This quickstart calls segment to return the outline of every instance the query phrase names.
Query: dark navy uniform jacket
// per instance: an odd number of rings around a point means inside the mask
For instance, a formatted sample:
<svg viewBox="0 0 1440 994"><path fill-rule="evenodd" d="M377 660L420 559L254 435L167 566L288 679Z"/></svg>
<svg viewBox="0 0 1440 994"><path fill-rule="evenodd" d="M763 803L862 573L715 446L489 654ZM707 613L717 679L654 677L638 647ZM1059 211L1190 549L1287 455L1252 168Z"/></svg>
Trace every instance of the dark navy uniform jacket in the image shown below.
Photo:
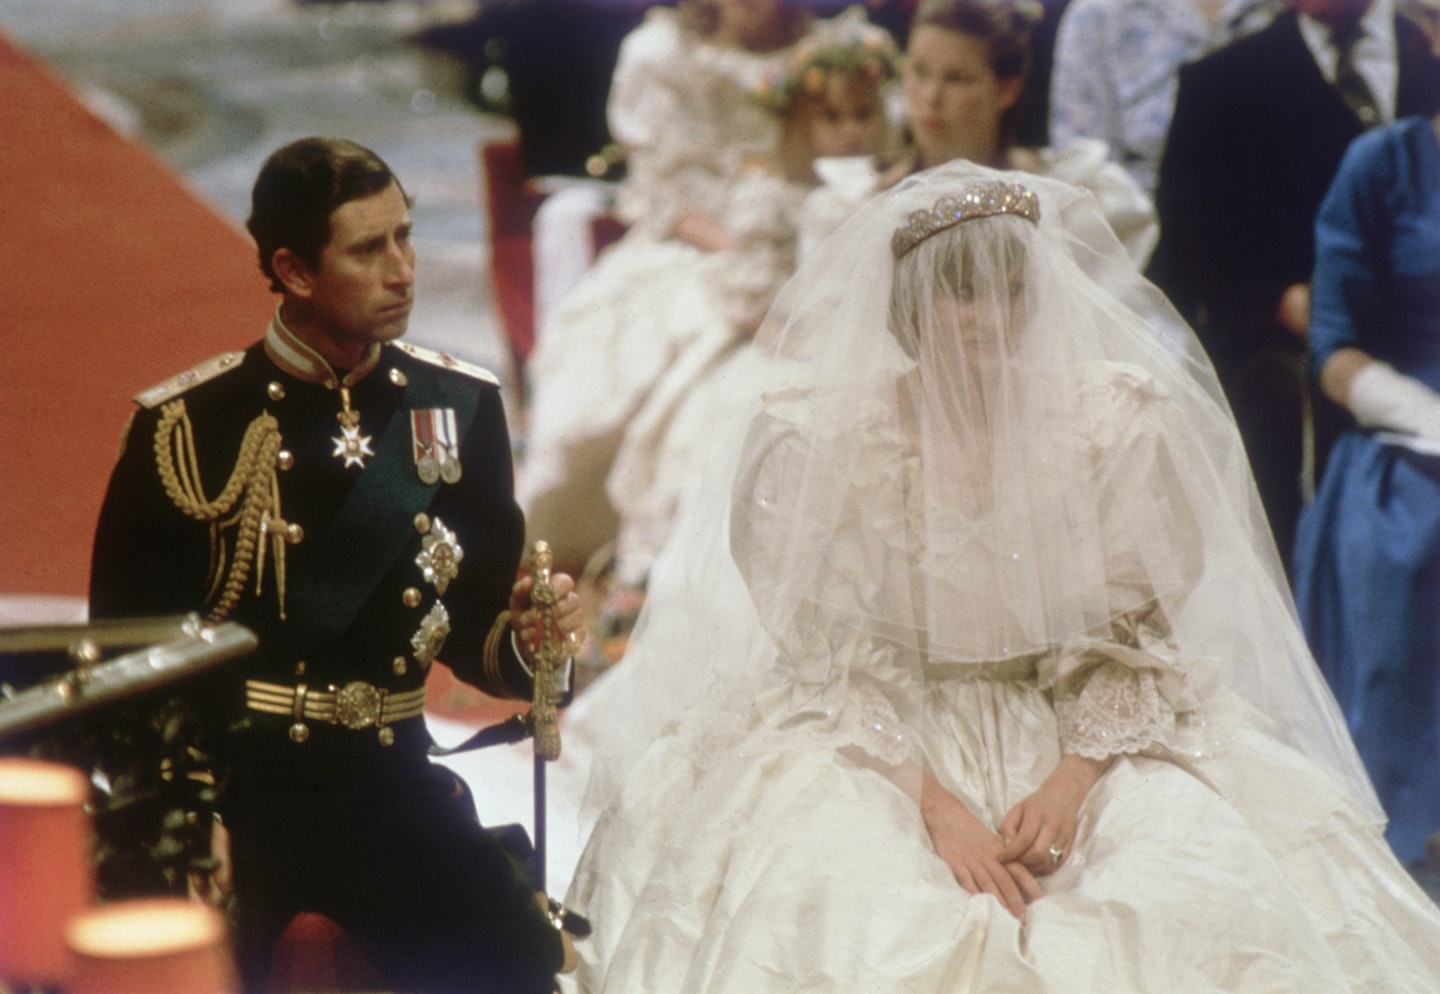
<svg viewBox="0 0 1440 994"><path fill-rule="evenodd" d="M359 434L377 448L385 432L400 433L399 457L362 456L347 466L337 450L339 390L301 379L274 361L260 342L243 352L221 355L191 372L196 384L185 389L184 376L138 396L142 407L131 424L99 518L92 566L91 606L94 617L172 614L213 609L226 565L235 561L237 529L187 517L167 493L157 468L157 428L168 405L182 403L191 428L201 493L213 500L232 477L247 429L263 413L274 417L280 441L275 472L281 521L295 530L284 541L283 577L268 528L262 570L258 548L242 594L226 617L252 628L261 639L260 653L238 665L244 676L282 684L306 683L317 689L359 679L395 692L422 687L428 670L411 641L440 604L450 626L438 655L460 678L498 697L528 697L531 684L507 634L499 640L498 669L484 665L483 646L509 598L522 552L523 519L513 497L512 459L498 385L485 373L416 349L385 345L375 368L350 388L350 407L359 414ZM456 396L469 394L476 412L459 443L459 482L424 484L419 478L408 411L444 409L446 396L434 388L437 382ZM438 525L453 536L461 557L442 595L417 560ZM356 584L344 593L322 588L307 604L296 597L310 576L338 558L340 575ZM340 532L334 530L342 507L362 481L375 488L383 513L366 510ZM424 749L419 730L397 725L395 749L408 752ZM313 631L339 613L349 619L341 629L317 638ZM399 508L396 487L420 494ZM170 448L173 429L158 444Z"/></svg>
<svg viewBox="0 0 1440 994"><path fill-rule="evenodd" d="M258 653L219 668L220 676L199 696L220 730L247 718L242 729L222 736L246 810L231 817L236 850L257 867L254 906L274 919L253 927L264 942L307 904L342 921L383 966L389 952L365 941L367 930L382 938L399 935L396 915L414 921L426 894L461 885L410 869L383 837L369 843L373 861L396 866L401 895L377 900L377 922L345 919L354 898L340 896L346 869L335 867L336 886L321 893L273 891L274 876L326 878L324 838L335 810L352 811L339 852L365 835L372 806L354 799L403 782L407 799L439 769L428 762L429 736L418 716L381 727L350 728L311 719L297 736L295 715L261 713L246 707L246 681L332 692L356 681L393 695L419 691L436 657L468 682L498 697L529 697L532 679L516 652L504 615L523 549L523 518L513 498L512 457L498 383L479 368L402 343L383 345L349 376L348 398L330 368L286 331L276 318L266 339L242 352L224 354L141 394L98 521L91 578L93 618L196 613L240 622L259 634ZM482 889L476 922L507 937L496 948L543 961L523 969L545 990L560 960L559 940L519 878L490 886L498 865L489 851L472 860L464 846L451 861L487 863L486 878L447 899L446 919L469 915L466 893ZM453 820L453 806L440 796L437 811L420 811L371 834L426 833L422 821ZM424 983L403 967L384 973L390 983ZM349 440L341 419L347 401L355 420ZM454 827L450 837L474 842L467 826ZM243 866L237 865L236 886L244 910Z"/></svg>

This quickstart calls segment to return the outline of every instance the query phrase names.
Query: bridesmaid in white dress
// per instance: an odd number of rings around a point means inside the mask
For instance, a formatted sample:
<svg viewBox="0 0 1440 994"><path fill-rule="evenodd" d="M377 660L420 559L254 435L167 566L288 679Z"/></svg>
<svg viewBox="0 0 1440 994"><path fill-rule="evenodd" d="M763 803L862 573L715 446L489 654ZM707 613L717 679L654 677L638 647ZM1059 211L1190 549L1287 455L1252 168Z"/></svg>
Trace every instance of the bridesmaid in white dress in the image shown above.
<svg viewBox="0 0 1440 994"><path fill-rule="evenodd" d="M706 322L708 329L674 357L626 428L605 487L620 519L614 577L620 604L631 603L677 518L699 487L710 459L710 443L747 383L747 347L779 288L793 273L812 194L824 185L824 177L859 170L873 172L873 163L893 147L893 129L885 113L888 86L897 74L899 53L889 33L867 21L859 7L820 24L786 57L774 61L754 96L782 122L777 156L744 167L728 198L723 220L731 246L680 274L668 285L674 299L689 307L704 301L705 314L677 314L661 320Z"/></svg>
<svg viewBox="0 0 1440 994"><path fill-rule="evenodd" d="M1151 329L1179 319L1129 259L1092 197L1042 178L957 163L920 173L871 201L802 265L773 310L785 329L770 340L747 426L714 454L728 483L707 490L654 569L650 599L627 658L589 690L584 705L626 709L594 761L590 803L599 813L567 902L596 923L577 978L584 992L1117 992L1432 992L1440 972L1440 914L1389 853L1375 796L1300 632L1232 417L1194 335L1162 346Z"/></svg>
<svg viewBox="0 0 1440 994"><path fill-rule="evenodd" d="M614 537L617 519L604 497L603 482L623 427L651 385L679 351L705 331L704 306L675 299L672 289L678 277L727 245L730 237L718 219L743 161L774 154L778 133L776 120L750 96L770 62L802 37L810 22L802 9L773 0L709 0L674 8L656 7L621 46L607 110L613 137L626 149L628 174L616 209L632 228L603 254L542 325L528 368L532 391L525 419L525 453L516 487L532 533L549 541L559 561L578 569L595 549ZM668 315L696 313L694 321L657 320L663 310Z"/></svg>

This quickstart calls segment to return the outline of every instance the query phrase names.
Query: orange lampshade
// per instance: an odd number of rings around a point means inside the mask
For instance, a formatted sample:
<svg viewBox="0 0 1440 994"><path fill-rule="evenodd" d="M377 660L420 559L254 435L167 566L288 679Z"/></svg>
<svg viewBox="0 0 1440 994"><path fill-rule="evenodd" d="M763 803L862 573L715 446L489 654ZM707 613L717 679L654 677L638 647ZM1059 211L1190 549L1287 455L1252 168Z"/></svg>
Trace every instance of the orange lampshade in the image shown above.
<svg viewBox="0 0 1440 994"><path fill-rule="evenodd" d="M73 918L64 932L72 957L72 973L63 988L67 994L230 994L240 989L229 946L225 921L218 911L206 905L180 898L156 898L121 901L88 909Z"/></svg>
<svg viewBox="0 0 1440 994"><path fill-rule="evenodd" d="M91 820L84 807L90 790L82 772L59 764L22 758L0 758L0 980L19 985L52 986L64 979L69 961L63 937L65 922L92 902L94 887L91 863Z"/></svg>

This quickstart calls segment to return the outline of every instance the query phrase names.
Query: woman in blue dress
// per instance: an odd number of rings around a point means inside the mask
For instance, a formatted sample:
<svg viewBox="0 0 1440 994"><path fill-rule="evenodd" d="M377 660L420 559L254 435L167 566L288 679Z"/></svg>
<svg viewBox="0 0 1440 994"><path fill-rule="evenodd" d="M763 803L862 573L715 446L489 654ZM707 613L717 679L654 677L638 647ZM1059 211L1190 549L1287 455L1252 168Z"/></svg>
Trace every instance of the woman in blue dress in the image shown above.
<svg viewBox="0 0 1440 994"><path fill-rule="evenodd" d="M1310 336L1314 365L1324 392L1351 412L1355 422L1334 448L1318 493L1301 518L1296 546L1295 597L1308 640L1340 704L1389 819L1387 838L1402 862L1414 863L1425 856L1427 839L1440 829L1440 120L1411 117L1368 133L1353 143L1319 213Z"/></svg>

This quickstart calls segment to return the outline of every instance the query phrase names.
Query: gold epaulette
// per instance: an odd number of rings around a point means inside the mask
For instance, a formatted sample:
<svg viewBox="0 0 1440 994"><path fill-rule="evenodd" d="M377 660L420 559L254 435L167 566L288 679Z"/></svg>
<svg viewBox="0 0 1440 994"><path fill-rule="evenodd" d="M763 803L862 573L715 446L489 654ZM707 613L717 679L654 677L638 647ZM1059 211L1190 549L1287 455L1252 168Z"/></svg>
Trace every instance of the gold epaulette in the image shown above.
<svg viewBox="0 0 1440 994"><path fill-rule="evenodd" d="M500 382L494 374L482 367L454 357L448 353L443 353L402 341L389 343L417 360L465 374L496 386L501 386Z"/></svg>
<svg viewBox="0 0 1440 994"><path fill-rule="evenodd" d="M212 357L185 371L135 395L132 399L144 408L151 409L171 400L193 387L239 367L244 358L244 352L228 352Z"/></svg>

